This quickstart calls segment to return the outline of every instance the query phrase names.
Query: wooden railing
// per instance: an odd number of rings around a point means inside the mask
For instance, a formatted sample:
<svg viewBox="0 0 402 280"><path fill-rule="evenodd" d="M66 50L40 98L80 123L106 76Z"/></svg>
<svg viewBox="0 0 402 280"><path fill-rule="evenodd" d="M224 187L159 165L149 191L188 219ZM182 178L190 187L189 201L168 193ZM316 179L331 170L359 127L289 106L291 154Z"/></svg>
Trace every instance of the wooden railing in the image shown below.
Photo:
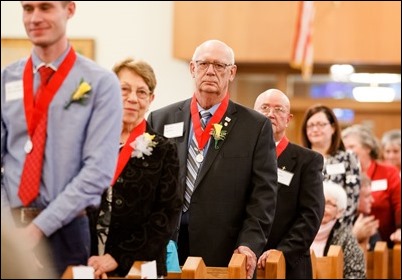
<svg viewBox="0 0 402 280"><path fill-rule="evenodd" d="M201 257L189 257L183 266L181 272L169 272L165 279L246 279L246 255L234 253L227 267L211 267L206 265ZM373 252L365 252L367 273L367 279L401 279L401 244L395 244L392 250L387 248L386 242L378 241ZM311 256L313 272L313 279L342 279L344 264L342 247L331 245L326 257L316 257L313 251L311 251ZM286 266L283 252L275 250L268 255L265 268L257 270L257 279L285 279ZM136 279L141 279L141 265L145 262L135 261L127 276L119 279L129 278ZM73 279L72 266L69 266L61 278L64 279Z"/></svg>
<svg viewBox="0 0 402 280"><path fill-rule="evenodd" d="M188 257L185 263L182 267L182 272L169 272L165 278L168 279L236 279L246 279L246 256L242 254L233 254L233 255L229 263L228 267L207 267L201 257ZM141 271L140 269L142 262L137 262L136 260L126 278L137 279L141 278Z"/></svg>

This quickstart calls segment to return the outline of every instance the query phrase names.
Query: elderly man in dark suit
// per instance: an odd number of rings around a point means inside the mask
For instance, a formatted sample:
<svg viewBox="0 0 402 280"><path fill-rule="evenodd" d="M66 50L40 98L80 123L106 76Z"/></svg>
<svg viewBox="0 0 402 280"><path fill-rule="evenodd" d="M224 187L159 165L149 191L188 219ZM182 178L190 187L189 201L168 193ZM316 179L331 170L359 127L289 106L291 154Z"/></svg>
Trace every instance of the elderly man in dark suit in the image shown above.
<svg viewBox="0 0 402 280"><path fill-rule="evenodd" d="M200 256L208 266L227 266L233 253L241 253L247 255L247 278L253 277L255 270L258 256L262 253L272 226L276 205L277 183L277 169L275 147L270 120L255 111L235 103L229 99L229 83L234 79L237 67L234 63L234 54L232 49L223 42L216 40L209 40L197 47L189 66L196 88L192 98L173 104L150 113L148 121L155 130L172 139L177 144L180 161L180 180L184 193L184 204L178 238L179 257L182 264L188 256Z"/></svg>
<svg viewBox="0 0 402 280"><path fill-rule="evenodd" d="M273 227L270 233L264 252L258 260L258 267L264 267L267 257L271 250L279 250L283 252L286 260L286 279L312 279L312 270L310 256L310 246L313 241L320 226L324 211L325 203L323 192L323 177L322 173L323 163L323 157L318 153L289 142L286 136L286 129L293 116L290 112L290 103L288 97L278 89L270 89L260 94L256 99L254 109L264 115L271 120L275 138L278 164L278 189L277 204Z"/></svg>

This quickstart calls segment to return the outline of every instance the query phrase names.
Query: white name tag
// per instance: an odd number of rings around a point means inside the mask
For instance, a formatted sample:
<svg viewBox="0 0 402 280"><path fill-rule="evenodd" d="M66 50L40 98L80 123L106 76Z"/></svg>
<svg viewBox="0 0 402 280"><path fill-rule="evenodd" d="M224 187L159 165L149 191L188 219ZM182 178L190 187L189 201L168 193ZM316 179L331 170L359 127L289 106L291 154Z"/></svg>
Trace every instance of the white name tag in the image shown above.
<svg viewBox="0 0 402 280"><path fill-rule="evenodd" d="M387 181L386 179L383 179L379 180L373 180L371 183L371 190L372 192L379 191L383 191L387 189Z"/></svg>
<svg viewBox="0 0 402 280"><path fill-rule="evenodd" d="M6 83L5 88L5 100L6 102L19 99L22 99L23 95L23 84L22 80L20 80L18 81L10 82Z"/></svg>
<svg viewBox="0 0 402 280"><path fill-rule="evenodd" d="M90 266L73 266L72 269L73 279L95 279L94 270L94 268Z"/></svg>
<svg viewBox="0 0 402 280"><path fill-rule="evenodd" d="M142 264L141 267L141 279L157 279L157 272L156 261L154 260Z"/></svg>
<svg viewBox="0 0 402 280"><path fill-rule="evenodd" d="M169 124L164 126L164 130L163 135L167 138L172 138L179 137L183 136L184 122L178 122L180 123Z"/></svg>
<svg viewBox="0 0 402 280"><path fill-rule="evenodd" d="M346 172L345 168L344 163L339 163L335 164L330 164L326 166L326 170L328 175L340 174L344 174Z"/></svg>
<svg viewBox="0 0 402 280"><path fill-rule="evenodd" d="M287 186L289 186L292 179L294 175L295 174L278 168L278 182Z"/></svg>

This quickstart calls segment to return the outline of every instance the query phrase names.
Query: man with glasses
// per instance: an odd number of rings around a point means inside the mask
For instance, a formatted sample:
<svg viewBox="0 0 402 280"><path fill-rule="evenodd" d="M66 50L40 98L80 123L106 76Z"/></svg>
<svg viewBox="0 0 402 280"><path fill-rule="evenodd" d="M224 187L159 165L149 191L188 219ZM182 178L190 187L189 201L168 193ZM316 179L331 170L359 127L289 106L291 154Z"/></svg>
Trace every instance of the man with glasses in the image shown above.
<svg viewBox="0 0 402 280"><path fill-rule="evenodd" d="M181 166L179 178L184 197L184 202L178 238L179 259L182 265L188 256L201 256L207 266L227 266L233 253L241 253L247 255L247 278L253 278L258 256L262 253L272 226L276 204L277 182L277 166L271 121L254 111L231 101L229 97L229 83L234 80L237 68L235 63L233 50L223 42L216 40L209 40L197 47L190 62L190 71L195 83L195 91L192 98L176 103L150 113L148 121L155 130L172 139L177 145Z"/></svg>
<svg viewBox="0 0 402 280"><path fill-rule="evenodd" d="M258 267L264 268L269 254L272 250L279 250L284 253L286 264L286 279L312 279L310 252L310 247L320 226L324 211L323 178L322 173L323 157L318 153L289 142L286 136L286 129L293 116L290 112L290 101L284 93L276 89L270 89L258 95L253 108L271 120L276 145L278 166L278 187L277 204L274 221L264 252L258 260Z"/></svg>

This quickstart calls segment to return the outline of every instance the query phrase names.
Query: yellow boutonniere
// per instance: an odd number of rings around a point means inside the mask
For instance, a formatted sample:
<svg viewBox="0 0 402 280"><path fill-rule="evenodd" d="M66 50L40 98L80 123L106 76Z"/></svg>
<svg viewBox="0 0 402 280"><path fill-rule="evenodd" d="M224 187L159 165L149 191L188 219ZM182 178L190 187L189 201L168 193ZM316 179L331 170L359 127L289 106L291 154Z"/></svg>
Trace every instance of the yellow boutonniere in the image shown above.
<svg viewBox="0 0 402 280"><path fill-rule="evenodd" d="M91 90L92 89L90 84L81 79L80 83L76 90L73 93L70 100L68 101L64 107L64 109L68 109L69 106L74 102L76 102L83 103L88 96Z"/></svg>
<svg viewBox="0 0 402 280"><path fill-rule="evenodd" d="M218 142L218 141L223 140L224 140L227 134L227 132L226 130L222 130L223 127L222 124L215 123L214 125L213 123L213 127L210 134L212 135L215 141L215 149L219 149Z"/></svg>

